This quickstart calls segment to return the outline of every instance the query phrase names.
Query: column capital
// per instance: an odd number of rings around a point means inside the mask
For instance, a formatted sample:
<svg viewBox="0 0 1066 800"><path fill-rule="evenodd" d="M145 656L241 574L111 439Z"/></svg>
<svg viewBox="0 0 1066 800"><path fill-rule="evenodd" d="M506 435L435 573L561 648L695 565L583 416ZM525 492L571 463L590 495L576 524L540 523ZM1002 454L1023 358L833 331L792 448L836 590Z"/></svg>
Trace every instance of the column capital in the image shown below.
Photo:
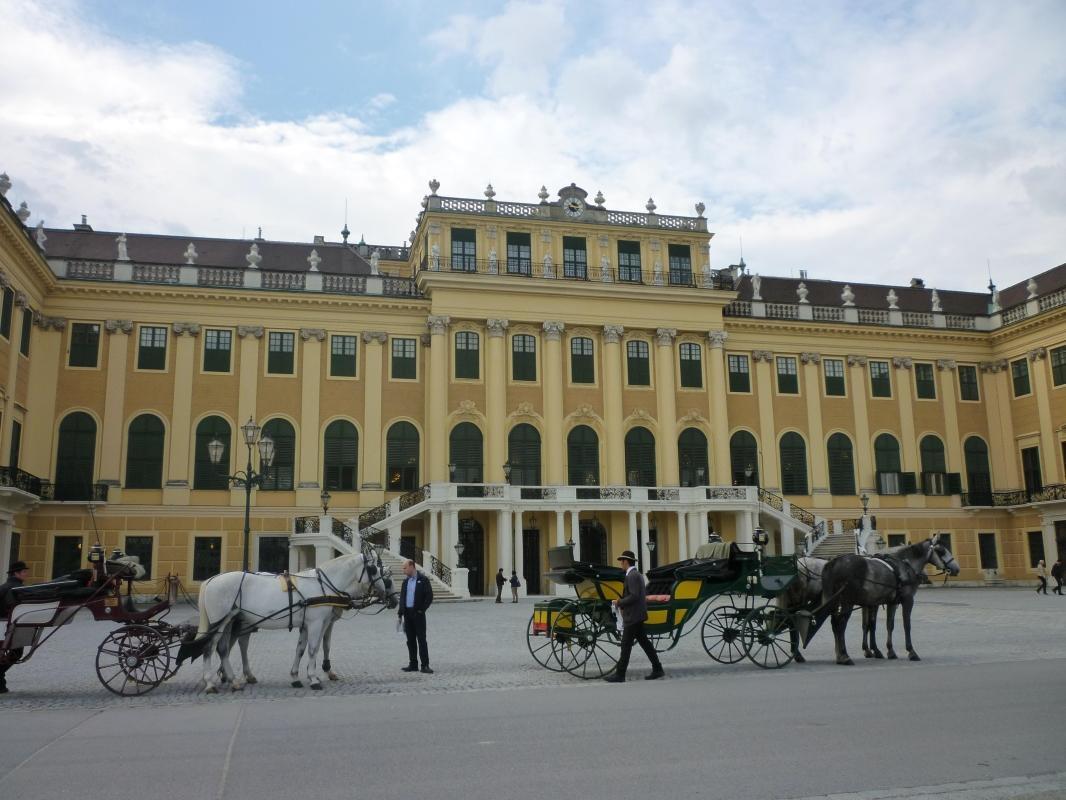
<svg viewBox="0 0 1066 800"><path fill-rule="evenodd" d="M1042 360L1046 358L1047 352L1047 347L1039 347L1029 351L1027 355L1029 360L1032 361Z"/></svg>
<svg viewBox="0 0 1066 800"><path fill-rule="evenodd" d="M444 335L450 325L450 317L445 315L428 315L426 324L432 335Z"/></svg>
<svg viewBox="0 0 1066 800"><path fill-rule="evenodd" d="M185 334L195 337L200 333L200 324L191 322L174 322L172 325L172 331L176 336L187 335Z"/></svg>
<svg viewBox="0 0 1066 800"><path fill-rule="evenodd" d="M300 328L299 334L302 340L307 341L313 338L320 342L324 341L327 332L323 329L309 328Z"/></svg>
<svg viewBox="0 0 1066 800"><path fill-rule="evenodd" d="M373 343L384 344L387 339L387 333L378 331L364 331L362 334L362 339L364 343L369 344Z"/></svg>
<svg viewBox="0 0 1066 800"><path fill-rule="evenodd" d="M29 306L29 297L23 290L16 290L14 294L14 306L24 308Z"/></svg>
<svg viewBox="0 0 1066 800"><path fill-rule="evenodd" d="M800 359L803 364L820 364L821 360L821 354L817 352L802 352L800 355Z"/></svg>
<svg viewBox="0 0 1066 800"><path fill-rule="evenodd" d="M913 366L913 359L909 357L893 357L892 362L893 366L899 369L910 370Z"/></svg>
<svg viewBox="0 0 1066 800"><path fill-rule="evenodd" d="M261 339L263 336L265 331L263 326L257 326L237 325L237 331L238 337L243 338L250 336L254 337L256 339Z"/></svg>
<svg viewBox="0 0 1066 800"><path fill-rule="evenodd" d="M936 364L937 368L942 371L954 371L957 367L957 362L953 359L937 359Z"/></svg>
<svg viewBox="0 0 1066 800"><path fill-rule="evenodd" d="M723 330L712 330L707 333L708 341L711 347L717 349L723 348L729 334Z"/></svg>
<svg viewBox="0 0 1066 800"><path fill-rule="evenodd" d="M133 329L133 322L130 320L124 320L110 319L105 321L104 327L107 332L111 334L119 333L130 334Z"/></svg>
<svg viewBox="0 0 1066 800"><path fill-rule="evenodd" d="M863 367L867 365L868 360L866 356L856 355L849 355L847 357L848 366L858 366Z"/></svg>
<svg viewBox="0 0 1066 800"><path fill-rule="evenodd" d="M982 372L989 373L997 373L1007 368L1008 364L1007 359L1002 359L998 360L980 362L979 367Z"/></svg>
<svg viewBox="0 0 1066 800"><path fill-rule="evenodd" d="M603 326L603 334L605 343L611 344L615 344L619 343L624 333L624 328L622 325L608 324Z"/></svg>
<svg viewBox="0 0 1066 800"><path fill-rule="evenodd" d="M504 336L509 325L509 319L486 319L486 327L490 337L502 337Z"/></svg>
<svg viewBox="0 0 1066 800"><path fill-rule="evenodd" d="M657 345L661 347L671 347L677 335L677 329L671 328L657 328L655 334Z"/></svg>
<svg viewBox="0 0 1066 800"><path fill-rule="evenodd" d="M763 361L769 363L772 361L773 355L771 351L765 350L754 350L752 353L752 360L757 363Z"/></svg>
<svg viewBox="0 0 1066 800"><path fill-rule="evenodd" d="M559 341L563 332L566 329L564 323L559 321L545 321L542 326L545 333L545 337L547 341Z"/></svg>
<svg viewBox="0 0 1066 800"><path fill-rule="evenodd" d="M43 330L53 329L58 331L66 328L68 322L66 318L45 316L39 312L35 312L33 316L33 323Z"/></svg>

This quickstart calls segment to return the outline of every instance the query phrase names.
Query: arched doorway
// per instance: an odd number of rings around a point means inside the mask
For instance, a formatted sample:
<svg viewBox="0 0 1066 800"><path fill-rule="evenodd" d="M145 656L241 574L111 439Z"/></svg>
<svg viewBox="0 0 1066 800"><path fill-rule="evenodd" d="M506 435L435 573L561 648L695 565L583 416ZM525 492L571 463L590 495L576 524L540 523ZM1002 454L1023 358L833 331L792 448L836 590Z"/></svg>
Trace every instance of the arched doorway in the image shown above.
<svg viewBox="0 0 1066 800"><path fill-rule="evenodd" d="M486 593L484 555L484 532L480 523L475 518L460 518L459 523L459 541L463 546L463 551L457 566L469 569L469 579L468 583L469 591L472 596L482 596Z"/></svg>
<svg viewBox="0 0 1066 800"><path fill-rule="evenodd" d="M612 563L607 548L607 533L604 527L596 518L589 520L580 520L579 527L581 561L597 565L607 565Z"/></svg>

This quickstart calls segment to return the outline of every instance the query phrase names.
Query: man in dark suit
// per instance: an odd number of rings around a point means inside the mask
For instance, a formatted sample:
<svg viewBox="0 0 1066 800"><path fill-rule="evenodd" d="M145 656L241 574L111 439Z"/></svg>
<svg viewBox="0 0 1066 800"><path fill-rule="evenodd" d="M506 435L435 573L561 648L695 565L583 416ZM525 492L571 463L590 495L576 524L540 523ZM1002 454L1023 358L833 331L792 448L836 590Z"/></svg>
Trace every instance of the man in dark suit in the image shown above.
<svg viewBox="0 0 1066 800"><path fill-rule="evenodd" d="M626 572L622 597L613 602L622 619L623 627L620 656L614 671L604 679L608 682L617 683L624 682L633 644L638 642L652 665L652 672L645 676L645 680L654 680L663 677L665 673L655 650L643 628L648 616L644 578L635 567L636 557L632 551L626 549L618 558Z"/></svg>
<svg viewBox="0 0 1066 800"><path fill-rule="evenodd" d="M0 586L0 619L6 619L9 615L10 610L15 606L15 601L11 593L12 589L23 586L29 572L27 565L22 561L14 561L8 571L8 580ZM0 694L9 692L6 682L6 674L12 664L0 665ZM14 662L23 656L23 648L15 648L9 652L9 656Z"/></svg>
<svg viewBox="0 0 1066 800"><path fill-rule="evenodd" d="M400 593L398 611L399 617L403 621L409 655L409 664L401 671L410 672L419 671L418 660L421 659L421 673L433 674L429 664L426 619L426 613L433 600L433 593L431 583L427 576L417 571L415 562L409 559L404 562L403 568L405 577Z"/></svg>

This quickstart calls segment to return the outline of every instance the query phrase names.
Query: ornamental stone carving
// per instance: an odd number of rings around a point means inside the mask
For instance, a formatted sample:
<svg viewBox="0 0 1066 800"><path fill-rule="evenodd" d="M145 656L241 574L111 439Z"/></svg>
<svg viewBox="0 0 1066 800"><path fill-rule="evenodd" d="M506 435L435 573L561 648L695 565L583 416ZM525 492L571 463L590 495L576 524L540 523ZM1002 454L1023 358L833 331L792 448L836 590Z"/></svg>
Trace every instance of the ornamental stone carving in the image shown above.
<svg viewBox="0 0 1066 800"><path fill-rule="evenodd" d="M542 278L554 278L555 276L552 257L550 253L543 256Z"/></svg>
<svg viewBox="0 0 1066 800"><path fill-rule="evenodd" d="M665 284L662 264L660 260L656 260L654 264L653 273L653 285L658 286L662 286Z"/></svg>
<svg viewBox="0 0 1066 800"><path fill-rule="evenodd" d="M428 333L420 334L420 341L422 346L427 348L431 347L432 343L432 335Z"/></svg>
<svg viewBox="0 0 1066 800"><path fill-rule="evenodd" d="M488 200L492 200L496 195L496 193L491 183L488 183L484 191L484 195Z"/></svg>
<svg viewBox="0 0 1066 800"><path fill-rule="evenodd" d="M847 363L849 367L854 366L860 366L865 367L868 362L867 356L855 355L847 355Z"/></svg>
<svg viewBox="0 0 1066 800"><path fill-rule="evenodd" d="M312 272L318 272L318 266L322 261L321 257L317 254L317 250L313 249L306 260L310 264L309 271Z"/></svg>
<svg viewBox="0 0 1066 800"><path fill-rule="evenodd" d="M821 356L820 353L814 352L802 352L800 355L800 359L803 364L807 364L811 363L816 364L820 364L821 360Z"/></svg>
<svg viewBox="0 0 1066 800"><path fill-rule="evenodd" d="M649 248L651 252L660 252L661 248L661 241L657 238L651 238L649 241Z"/></svg>
<svg viewBox="0 0 1066 800"><path fill-rule="evenodd" d="M899 369L911 370L913 364L913 359L908 357L893 357L892 362L893 366Z"/></svg>
<svg viewBox="0 0 1066 800"><path fill-rule="evenodd" d="M849 284L846 284L841 294L842 303L844 307L855 307L855 296Z"/></svg>
<svg viewBox="0 0 1066 800"><path fill-rule="evenodd" d="M133 322L130 320L121 320L114 319L110 320L105 320L104 327L108 333L113 334L117 333L130 334L133 329Z"/></svg>
<svg viewBox="0 0 1066 800"><path fill-rule="evenodd" d="M14 306L24 308L29 305L29 299L26 293L21 290L16 290L14 297Z"/></svg>
<svg viewBox="0 0 1066 800"><path fill-rule="evenodd" d="M35 312L33 315L33 323L43 330L47 330L51 329L59 331L65 329L67 325L67 319L60 317L51 317Z"/></svg>
<svg viewBox="0 0 1066 800"><path fill-rule="evenodd" d="M0 173L0 196L5 196L12 185L12 183L7 173Z"/></svg>
<svg viewBox="0 0 1066 800"><path fill-rule="evenodd" d="M450 317L445 315L429 315L426 323L432 335L444 335L450 324Z"/></svg>
<svg viewBox="0 0 1066 800"><path fill-rule="evenodd" d="M629 419L649 422L654 420L645 408L636 408L630 415Z"/></svg>
<svg viewBox="0 0 1066 800"><path fill-rule="evenodd" d="M762 280L760 275L757 273L751 277L752 293L752 300L757 301L762 301L761 290L761 284Z"/></svg>
<svg viewBox="0 0 1066 800"><path fill-rule="evenodd" d="M888 304L889 310L898 310L898 297L894 289L890 289L886 297Z"/></svg>
<svg viewBox="0 0 1066 800"><path fill-rule="evenodd" d="M308 341L313 338L319 342L323 342L326 337L326 332L324 329L306 328L300 328L299 333L301 340Z"/></svg>
<svg viewBox="0 0 1066 800"><path fill-rule="evenodd" d="M604 342L607 344L615 344L619 343L624 333L624 327L620 325L603 325L603 332Z"/></svg>
<svg viewBox="0 0 1066 800"><path fill-rule="evenodd" d="M27 222L31 215L30 209L28 207L27 202L23 201L20 205L16 213L17 216L24 225Z"/></svg>
<svg viewBox="0 0 1066 800"><path fill-rule="evenodd" d="M541 203L547 203L548 197L550 196L547 190L545 185L542 185L537 195Z"/></svg>
<svg viewBox="0 0 1066 800"><path fill-rule="evenodd" d="M1047 347L1038 347L1028 352L1028 359L1034 362L1038 360L1043 360L1047 354Z"/></svg>
<svg viewBox="0 0 1066 800"><path fill-rule="evenodd" d="M757 363L762 362L770 363L772 361L773 355L771 351L765 350L754 350L752 353L752 360Z"/></svg>
<svg viewBox="0 0 1066 800"><path fill-rule="evenodd" d="M605 198L602 191L598 190L595 197L593 202L598 206L602 207L605 203Z"/></svg>
<svg viewBox="0 0 1066 800"><path fill-rule="evenodd" d="M474 401L467 399L459 402L454 413L455 416L475 417L479 416L476 404Z"/></svg>
<svg viewBox="0 0 1066 800"><path fill-rule="evenodd" d="M264 334L264 326L256 326L238 325L237 330L238 337L243 339L250 335L256 339L261 339Z"/></svg>
<svg viewBox="0 0 1066 800"><path fill-rule="evenodd" d="M598 417L595 410L590 404L580 404L571 416L578 418L585 418L594 419Z"/></svg>
<svg viewBox="0 0 1066 800"><path fill-rule="evenodd" d="M361 335L364 343L369 344L373 343L384 344L387 340L387 333L378 331L364 331Z"/></svg>
<svg viewBox="0 0 1066 800"><path fill-rule="evenodd" d="M942 308L940 299L937 290L933 288L931 295L931 310L934 312L942 312Z"/></svg>
<svg viewBox="0 0 1066 800"><path fill-rule="evenodd" d="M440 249L438 244L434 243L430 249L430 270L435 271L440 271Z"/></svg>
<svg viewBox="0 0 1066 800"><path fill-rule="evenodd" d="M997 373L1007 368L1008 364L1007 359L1000 359L1000 360L980 362L979 364L979 368L982 372L989 373Z"/></svg>
<svg viewBox="0 0 1066 800"><path fill-rule="evenodd" d="M613 277L611 273L611 268L609 258L605 255L600 258L600 274L601 282L608 283L613 281Z"/></svg>
<svg viewBox="0 0 1066 800"><path fill-rule="evenodd" d="M38 246L42 251L46 249L46 245L47 237L44 231L44 222L42 219L36 227L34 237L35 235L35 240Z"/></svg>
<svg viewBox="0 0 1066 800"><path fill-rule="evenodd" d="M542 244L546 245L550 245L552 241L552 235L550 230L546 228L542 228L540 232L540 239Z"/></svg>
<svg viewBox="0 0 1066 800"><path fill-rule="evenodd" d="M440 186L440 182L436 178L432 178L428 183L428 185L431 191L431 194L435 196Z"/></svg>
<svg viewBox="0 0 1066 800"><path fill-rule="evenodd" d="M249 251L245 258L249 268L254 270L259 268L259 264L262 262L262 257L259 253L258 244L254 243L251 246Z"/></svg>
<svg viewBox="0 0 1066 800"><path fill-rule="evenodd" d="M489 337L496 338L503 337L505 334L509 326L509 319L488 319L486 322L486 329L487 327Z"/></svg>
<svg viewBox="0 0 1066 800"><path fill-rule="evenodd" d="M545 321L542 325L546 341L559 341L565 328L564 323L559 321Z"/></svg>
<svg viewBox="0 0 1066 800"><path fill-rule="evenodd" d="M495 241L497 237L497 230L498 230L496 225L491 224L486 226L486 237L491 241Z"/></svg>
<svg viewBox="0 0 1066 800"><path fill-rule="evenodd" d="M527 401L519 403L516 409L513 413L513 416L535 417L536 415L531 403Z"/></svg>
<svg viewBox="0 0 1066 800"><path fill-rule="evenodd" d="M799 282L796 292L798 297L798 303L803 304L809 304L808 295L809 291L804 282Z"/></svg>
<svg viewBox="0 0 1066 800"><path fill-rule="evenodd" d="M728 333L723 330L712 330L707 333L709 343L712 348L720 349L724 347L725 342L728 337Z"/></svg>
<svg viewBox="0 0 1066 800"><path fill-rule="evenodd" d="M174 322L172 325L172 330L175 335L179 336L184 335L197 336L200 332L201 324L190 322Z"/></svg>
<svg viewBox="0 0 1066 800"><path fill-rule="evenodd" d="M1036 299L1038 296L1038 285L1035 278L1030 278L1026 285L1027 293L1027 300Z"/></svg>
<svg viewBox="0 0 1066 800"><path fill-rule="evenodd" d="M190 242L183 255L186 265L195 265L198 257L198 253L193 242Z"/></svg>
<svg viewBox="0 0 1066 800"><path fill-rule="evenodd" d="M376 276L380 274L379 263L380 265L380 252L376 247L371 254L370 261L371 275Z"/></svg>
<svg viewBox="0 0 1066 800"><path fill-rule="evenodd" d="M955 360L951 359L937 359L936 364L937 368L942 371L951 371L957 369L957 364Z"/></svg>
<svg viewBox="0 0 1066 800"><path fill-rule="evenodd" d="M706 422L705 418L701 415L699 411L695 409L691 409L683 416L678 419L679 424L686 424Z"/></svg>
<svg viewBox="0 0 1066 800"><path fill-rule="evenodd" d="M657 345L661 347L671 347L677 335L677 329L671 328L657 328L655 334Z"/></svg>

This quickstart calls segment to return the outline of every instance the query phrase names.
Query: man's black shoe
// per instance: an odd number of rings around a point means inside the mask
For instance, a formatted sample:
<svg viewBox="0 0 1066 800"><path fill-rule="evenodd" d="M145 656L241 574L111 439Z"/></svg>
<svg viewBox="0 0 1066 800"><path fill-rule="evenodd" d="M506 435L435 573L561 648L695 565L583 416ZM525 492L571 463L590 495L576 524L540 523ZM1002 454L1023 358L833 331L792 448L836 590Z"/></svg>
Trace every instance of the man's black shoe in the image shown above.
<svg viewBox="0 0 1066 800"><path fill-rule="evenodd" d="M604 678L604 681L610 683L622 683L626 680L624 675L620 675L616 673L612 673L612 674Z"/></svg>
<svg viewBox="0 0 1066 800"><path fill-rule="evenodd" d="M8 688L5 683L5 685L0 685L0 694L9 693L10 690Z"/></svg>
<svg viewBox="0 0 1066 800"><path fill-rule="evenodd" d="M645 680L655 680L661 678L665 676L665 671L661 668L655 669L645 677Z"/></svg>
<svg viewBox="0 0 1066 800"><path fill-rule="evenodd" d="M418 665L412 664L406 667L402 668L402 671L407 672L413 672L418 671Z"/></svg>
<svg viewBox="0 0 1066 800"><path fill-rule="evenodd" d="M421 672L425 674L433 674L434 670L427 665L426 665L421 668Z"/></svg>

